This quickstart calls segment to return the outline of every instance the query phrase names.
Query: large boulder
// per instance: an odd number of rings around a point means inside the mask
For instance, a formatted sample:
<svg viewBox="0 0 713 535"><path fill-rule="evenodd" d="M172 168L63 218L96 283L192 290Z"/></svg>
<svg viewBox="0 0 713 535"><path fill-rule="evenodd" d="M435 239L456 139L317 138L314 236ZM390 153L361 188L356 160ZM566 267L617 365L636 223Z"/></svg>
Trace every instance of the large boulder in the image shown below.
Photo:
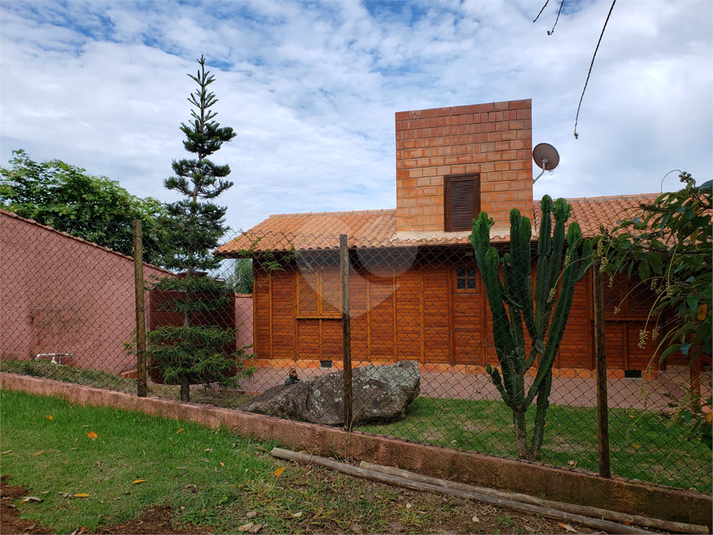
<svg viewBox="0 0 713 535"><path fill-rule="evenodd" d="M420 393L420 375L417 361L402 361L391 365L376 366L372 365L352 369L352 409L354 426L392 422L403 418L407 407ZM249 400L240 406L241 410L284 418L300 420L325 425L342 425L344 420L343 372L339 371L318 377L303 380L295 384L273 387L257 397Z"/></svg>

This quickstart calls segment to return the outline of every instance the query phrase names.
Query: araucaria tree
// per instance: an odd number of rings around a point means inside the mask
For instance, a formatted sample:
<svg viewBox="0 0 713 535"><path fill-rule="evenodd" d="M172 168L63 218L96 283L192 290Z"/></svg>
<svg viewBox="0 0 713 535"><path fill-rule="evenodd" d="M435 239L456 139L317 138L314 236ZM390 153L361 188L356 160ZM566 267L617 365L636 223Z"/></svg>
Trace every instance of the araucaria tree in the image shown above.
<svg viewBox="0 0 713 535"><path fill-rule="evenodd" d="M190 384L230 383L241 367L243 351L236 348L233 329L218 327L210 315L232 300L232 288L207 274L218 267L221 261L212 255L227 228L224 223L225 207L218 206L211 201L234 184L226 179L230 172L229 165L217 165L207 158L236 136L231 127L222 127L215 120L217 113L210 109L219 101L209 89L215 78L205 67L205 59L202 55L198 61L200 68L195 76L188 74L198 86L188 99L192 106L190 122L179 127L186 137L183 147L195 157L172 162L175 175L164 181L165 187L180 194L185 198L168 205L168 214L165 228L166 257L162 264L179 272L178 277L165 277L154 286L163 297L163 310L181 315L182 325L161 326L148 334L150 363L154 377L158 376L163 383L181 385L181 399L188 402L190 395Z"/></svg>
<svg viewBox="0 0 713 535"><path fill-rule="evenodd" d="M572 207L562 198L553 203L549 196L544 196L541 202L542 219L538 238L534 296L532 291L531 222L516 209L511 210L510 252L500 257L498 250L490 246L490 230L494 221L483 211L474 222L471 240L484 285L491 312L495 348L501 371L489 364L486 369L503 400L512 411L518 458L539 460L543 442L546 416L552 384L552 369L557 351L565 329L573 298L575 284L584 277L590 261L592 246L589 240L582 243L582 235L578 223L571 223L565 234L565 225ZM528 444L526 413L536 398L533 436ZM528 386L525 379L527 373L533 366L535 372L533 382Z"/></svg>

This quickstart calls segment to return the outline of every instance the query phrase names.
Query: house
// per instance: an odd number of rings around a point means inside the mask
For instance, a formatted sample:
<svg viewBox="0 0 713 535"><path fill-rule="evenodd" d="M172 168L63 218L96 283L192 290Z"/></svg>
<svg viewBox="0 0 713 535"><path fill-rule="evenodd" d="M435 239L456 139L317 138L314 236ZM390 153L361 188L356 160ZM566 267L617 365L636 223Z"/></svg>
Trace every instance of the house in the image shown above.
<svg viewBox="0 0 713 535"><path fill-rule="evenodd" d="M338 366L341 360L342 330L340 308L339 234L347 234L350 258L351 352L354 365L412 359L436 369L480 372L487 363L496 363L488 305L468 238L475 215L482 209L495 220L490 241L505 246L509 239L509 211L516 206L538 229L539 207L533 199L531 100L514 101L396 113L396 209L274 215L218 249L217 254L233 258L250 251L254 268L254 336L256 365ZM652 346L639 343L653 296L647 289L630 291L631 282L622 276L605 287L608 364L614 375L643 373L651 363ZM586 376L594 369L592 281L590 274L578 285L565 335L555 362L555 372ZM598 234L600 225L611 225L657 195L624 196L570 199L573 208L570 220L579 222L586 238Z"/></svg>

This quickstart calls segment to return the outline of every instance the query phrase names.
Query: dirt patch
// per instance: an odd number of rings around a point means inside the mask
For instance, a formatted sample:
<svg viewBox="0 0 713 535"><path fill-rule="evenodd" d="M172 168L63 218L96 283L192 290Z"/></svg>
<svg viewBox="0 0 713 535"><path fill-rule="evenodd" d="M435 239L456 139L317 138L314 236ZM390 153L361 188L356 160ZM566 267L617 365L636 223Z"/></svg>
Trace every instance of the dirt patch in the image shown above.
<svg viewBox="0 0 713 535"><path fill-rule="evenodd" d="M18 534L42 534L51 533L54 531L35 522L22 519L19 518L19 512L14 504L15 500L19 499L28 495L27 488L20 486L8 486L9 476L3 475L0 479L0 533L7 534L15 533Z"/></svg>
<svg viewBox="0 0 713 535"><path fill-rule="evenodd" d="M183 525L179 528L172 523L173 512L169 506L157 506L145 510L139 518L125 523L108 526L102 526L96 531L90 532L80 526L75 533L81 535L92 533L111 535L124 535L128 534L147 535L151 534L166 535L206 534L213 532L210 526ZM33 521L19 518L19 512L13 502L29 495L25 486L11 486L6 484L11 478L4 474L1 479L0 492L0 533L7 534L27 534L31 535L52 533L56 531Z"/></svg>
<svg viewBox="0 0 713 535"><path fill-rule="evenodd" d="M179 529L172 522L173 513L170 507L166 506L157 506L145 510L138 519L133 520L126 523L109 526L102 526L96 531L91 533L112 535L135 534L139 535L162 534L204 534L212 532L211 526L182 525Z"/></svg>

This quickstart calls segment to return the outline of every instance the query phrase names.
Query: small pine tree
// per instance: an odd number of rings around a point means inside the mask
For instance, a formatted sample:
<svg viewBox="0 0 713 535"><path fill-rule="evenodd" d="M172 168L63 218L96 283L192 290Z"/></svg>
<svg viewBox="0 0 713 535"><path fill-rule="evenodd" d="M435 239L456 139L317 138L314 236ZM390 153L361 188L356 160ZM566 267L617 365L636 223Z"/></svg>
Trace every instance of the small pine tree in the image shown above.
<svg viewBox="0 0 713 535"><path fill-rule="evenodd" d="M181 388L181 399L188 402L190 398L190 384L204 384L213 383L230 384L241 366L243 349L236 349L234 330L219 327L220 322L210 316L233 301L233 291L227 284L206 274L219 267L221 261L212 255L226 229L224 218L227 209L210 202L234 184L226 179L230 172L229 165L217 165L207 158L236 136L231 127L222 127L214 120L217 114L210 109L219 101L208 87L215 79L205 67L205 59L202 55L198 61L200 68L195 76L188 74L199 86L188 99L194 108L191 112L192 119L188 124L182 123L180 128L187 138L183 143L186 151L194 154L196 158L173 161L172 166L175 176L165 179L164 184L167 189L180 193L184 198L168 205L168 213L164 227L166 248L162 265L180 272L179 276L163 278L153 286L162 299L162 310L182 316L182 325L161 326L148 334L152 374L165 384L179 384Z"/></svg>

